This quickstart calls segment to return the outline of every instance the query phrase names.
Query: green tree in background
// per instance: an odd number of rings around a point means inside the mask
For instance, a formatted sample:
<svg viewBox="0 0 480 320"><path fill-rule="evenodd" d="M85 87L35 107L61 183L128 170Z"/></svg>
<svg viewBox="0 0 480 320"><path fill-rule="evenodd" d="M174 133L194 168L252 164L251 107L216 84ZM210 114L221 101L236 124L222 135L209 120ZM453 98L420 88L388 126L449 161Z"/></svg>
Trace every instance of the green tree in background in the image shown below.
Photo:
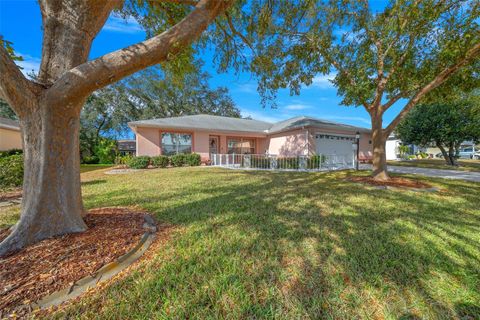
<svg viewBox="0 0 480 320"><path fill-rule="evenodd" d="M243 20L250 32L247 40L254 43L255 57L251 68L260 78L259 89L267 99L274 96L279 88L290 88L292 93L298 94L303 85L310 85L316 81L318 75L330 73L344 106L362 106L371 116L373 149L373 178L380 180L388 180L385 147L386 139L403 118L435 89L445 84L449 86L454 84L469 87L478 83L480 64L478 58L480 54L480 1L467 1L405 0L388 2L384 9L378 11L371 8L369 1L340 0L336 1L306 1L285 11L273 5L257 9L272 18L268 20ZM403 105L388 125L383 122L384 114L397 104Z"/></svg>
<svg viewBox="0 0 480 320"><path fill-rule="evenodd" d="M448 165L457 165L456 159L456 155L461 143L466 140L478 141L480 138L480 118L475 110L479 106L473 104L468 100L460 100L455 103L438 103L422 104L417 106L403 119L395 130L397 135L404 143L424 146L434 145L440 149L445 160Z"/></svg>

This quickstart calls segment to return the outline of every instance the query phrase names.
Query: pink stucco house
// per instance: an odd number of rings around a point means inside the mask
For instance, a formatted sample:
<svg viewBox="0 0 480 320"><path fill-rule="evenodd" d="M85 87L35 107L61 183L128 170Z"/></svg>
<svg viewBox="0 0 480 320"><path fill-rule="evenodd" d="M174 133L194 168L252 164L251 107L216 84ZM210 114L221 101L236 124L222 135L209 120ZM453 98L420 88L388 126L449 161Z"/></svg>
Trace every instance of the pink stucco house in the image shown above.
<svg viewBox="0 0 480 320"><path fill-rule="evenodd" d="M282 156L294 156L318 154L351 156L354 152L351 145L356 143L355 135L360 134L359 145L359 159L370 159L372 155L371 135L369 129L302 116L275 123L246 119L207 115L202 114L177 117L135 121L128 124L136 136L136 154L154 156L163 154L168 155L183 152L187 153L192 152L200 154L203 161L209 160L211 154L266 154Z"/></svg>

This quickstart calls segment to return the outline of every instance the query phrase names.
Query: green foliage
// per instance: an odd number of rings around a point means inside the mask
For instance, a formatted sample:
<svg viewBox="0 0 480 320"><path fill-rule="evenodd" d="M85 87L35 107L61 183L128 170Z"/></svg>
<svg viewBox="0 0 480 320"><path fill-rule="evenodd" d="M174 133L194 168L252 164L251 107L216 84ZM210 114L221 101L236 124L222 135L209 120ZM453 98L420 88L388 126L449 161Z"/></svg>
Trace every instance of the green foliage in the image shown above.
<svg viewBox="0 0 480 320"><path fill-rule="evenodd" d="M132 157L134 157L131 155L118 155L115 157L115 161L114 163L118 165L127 165Z"/></svg>
<svg viewBox="0 0 480 320"><path fill-rule="evenodd" d="M21 186L23 182L23 175L24 171L23 162L23 154L13 154L9 155L0 157L0 189L2 189Z"/></svg>
<svg viewBox="0 0 480 320"><path fill-rule="evenodd" d="M281 157L277 158L277 168L282 169L298 169L299 167L299 161L298 157Z"/></svg>
<svg viewBox="0 0 480 320"><path fill-rule="evenodd" d="M151 160L152 166L162 168L164 168L168 166L170 162L170 160L168 156L160 155L161 156L156 156L151 158Z"/></svg>
<svg viewBox="0 0 480 320"><path fill-rule="evenodd" d="M265 158L264 156L251 155L250 158L250 167L252 168L267 169L271 168L272 162L273 161L269 158Z"/></svg>
<svg viewBox="0 0 480 320"><path fill-rule="evenodd" d="M100 159L95 155L91 156L84 156L82 160L82 163L85 164L98 164L100 163Z"/></svg>
<svg viewBox="0 0 480 320"><path fill-rule="evenodd" d="M180 154L173 155L170 157L170 161L172 165L172 166L177 167L181 167L185 165L186 163L186 154L184 154L180 153Z"/></svg>
<svg viewBox="0 0 480 320"><path fill-rule="evenodd" d="M116 141L111 139L101 138L99 141L98 145L95 146L95 154L99 159L99 163L104 164L110 164L114 163L115 158L116 154L116 150L117 146Z"/></svg>
<svg viewBox="0 0 480 320"><path fill-rule="evenodd" d="M149 156L136 156L138 157L133 157L129 159L128 158L127 165L132 169L145 169L149 166L151 159Z"/></svg>
<svg viewBox="0 0 480 320"><path fill-rule="evenodd" d="M324 155L313 155L307 159L307 166L309 169L313 169L320 168L322 164L324 164L326 160L326 156Z"/></svg>
<svg viewBox="0 0 480 320"><path fill-rule="evenodd" d="M0 158L5 157L7 157L13 155L19 155L23 154L23 150L21 149L9 149L11 150L1 151L0 152Z"/></svg>
<svg viewBox="0 0 480 320"><path fill-rule="evenodd" d="M201 157L199 154L195 153L191 153L189 154L185 154L185 163L189 166L199 166L201 163Z"/></svg>

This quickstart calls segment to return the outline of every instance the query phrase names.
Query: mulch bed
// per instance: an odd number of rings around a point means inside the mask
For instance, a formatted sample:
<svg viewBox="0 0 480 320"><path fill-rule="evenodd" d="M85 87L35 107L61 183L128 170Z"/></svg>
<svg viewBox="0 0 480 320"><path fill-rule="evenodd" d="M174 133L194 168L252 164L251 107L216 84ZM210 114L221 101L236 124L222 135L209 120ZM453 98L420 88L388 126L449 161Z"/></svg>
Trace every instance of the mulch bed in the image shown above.
<svg viewBox="0 0 480 320"><path fill-rule="evenodd" d="M0 202L18 199L22 197L22 189L13 189L15 190L11 190L2 192L0 190Z"/></svg>
<svg viewBox="0 0 480 320"><path fill-rule="evenodd" d="M362 183L371 185L376 186L385 186L392 187L407 188L424 189L428 189L433 187L430 184L415 180L398 177L392 177L387 181L377 181L370 177L351 177L347 180L354 182Z"/></svg>
<svg viewBox="0 0 480 320"><path fill-rule="evenodd" d="M93 274L104 265L113 261L133 248L139 241L144 232L143 225L145 212L126 208L103 208L91 210L84 219L89 229L83 233L73 234L47 239L26 248L12 255L0 259L0 316L8 314L17 309L22 310L22 306L38 300L54 292L65 288L84 277ZM9 230L1 230L0 235L0 242L8 235Z"/></svg>

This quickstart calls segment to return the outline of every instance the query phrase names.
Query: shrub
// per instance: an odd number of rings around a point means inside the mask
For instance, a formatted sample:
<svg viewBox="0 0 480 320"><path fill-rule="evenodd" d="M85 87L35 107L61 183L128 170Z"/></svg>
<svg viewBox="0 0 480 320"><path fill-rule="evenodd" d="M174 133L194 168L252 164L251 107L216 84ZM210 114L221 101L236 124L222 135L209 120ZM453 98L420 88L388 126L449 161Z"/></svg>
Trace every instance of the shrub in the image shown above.
<svg viewBox="0 0 480 320"><path fill-rule="evenodd" d="M297 157L287 157L283 158L278 158L277 160L277 164L278 168L283 169L298 169L299 167L299 162Z"/></svg>
<svg viewBox="0 0 480 320"><path fill-rule="evenodd" d="M114 162L115 158L117 145L115 140L110 139L106 138L102 138L99 142L97 146L95 146L95 154L98 158L99 159L99 163L106 164L110 164Z"/></svg>
<svg viewBox="0 0 480 320"><path fill-rule="evenodd" d="M262 156L258 156L252 155L251 158L250 163L250 167L252 168L269 169L272 164L272 160L270 158L266 158Z"/></svg>
<svg viewBox="0 0 480 320"><path fill-rule="evenodd" d="M307 166L310 169L316 169L320 168L322 164L324 164L326 160L326 156L324 155L314 155L309 158L308 157Z"/></svg>
<svg viewBox="0 0 480 320"><path fill-rule="evenodd" d="M192 154L186 154L185 157L185 161L187 165L192 166L199 166L201 163L201 157L199 154L195 153L190 153Z"/></svg>
<svg viewBox="0 0 480 320"><path fill-rule="evenodd" d="M150 163L151 158L148 156L139 156L135 157L132 157L129 159L127 163L128 167L132 168L133 169L143 169L147 168Z"/></svg>
<svg viewBox="0 0 480 320"><path fill-rule="evenodd" d="M23 155L19 154L15 154L8 156L2 156L0 159L0 188L4 188L17 187L21 186L23 182L23 174L24 170L23 163Z"/></svg>
<svg viewBox="0 0 480 320"><path fill-rule="evenodd" d="M93 155L94 156L84 156L83 159L83 161L81 161L85 164L98 164L99 162L99 158L97 156Z"/></svg>
<svg viewBox="0 0 480 320"><path fill-rule="evenodd" d="M133 156L128 154L126 155L116 155L114 163L117 165L127 165L130 160Z"/></svg>
<svg viewBox="0 0 480 320"><path fill-rule="evenodd" d="M152 157L151 160L152 166L157 167L163 168L167 167L170 161L168 157L160 155L161 156Z"/></svg>
<svg viewBox="0 0 480 320"><path fill-rule="evenodd" d="M11 150L1 151L0 152L0 158L5 157L7 157L13 155L18 155L23 154L23 150L19 149L9 149Z"/></svg>
<svg viewBox="0 0 480 320"><path fill-rule="evenodd" d="M178 154L171 156L170 159L171 164L175 167L180 167L185 165L186 163L186 155L184 154Z"/></svg>

